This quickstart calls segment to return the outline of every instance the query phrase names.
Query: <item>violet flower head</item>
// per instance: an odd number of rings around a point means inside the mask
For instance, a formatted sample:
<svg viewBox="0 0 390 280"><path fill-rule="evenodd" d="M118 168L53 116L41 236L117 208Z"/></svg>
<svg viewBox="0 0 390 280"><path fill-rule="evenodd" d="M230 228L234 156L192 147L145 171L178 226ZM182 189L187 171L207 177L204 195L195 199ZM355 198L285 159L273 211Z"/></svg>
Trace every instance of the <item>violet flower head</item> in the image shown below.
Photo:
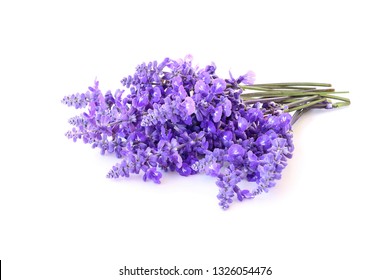
<svg viewBox="0 0 390 280"><path fill-rule="evenodd" d="M234 158L239 156L241 157L245 154L245 150L241 145L237 144L232 144L228 150L228 155L230 158Z"/></svg>
<svg viewBox="0 0 390 280"><path fill-rule="evenodd" d="M192 98L187 96L183 102L183 104L186 110L186 112L188 116L192 115L195 111L195 104Z"/></svg>
<svg viewBox="0 0 390 280"><path fill-rule="evenodd" d="M248 71L243 77L242 83L247 85L251 85L254 84L256 77L255 73L252 71Z"/></svg>

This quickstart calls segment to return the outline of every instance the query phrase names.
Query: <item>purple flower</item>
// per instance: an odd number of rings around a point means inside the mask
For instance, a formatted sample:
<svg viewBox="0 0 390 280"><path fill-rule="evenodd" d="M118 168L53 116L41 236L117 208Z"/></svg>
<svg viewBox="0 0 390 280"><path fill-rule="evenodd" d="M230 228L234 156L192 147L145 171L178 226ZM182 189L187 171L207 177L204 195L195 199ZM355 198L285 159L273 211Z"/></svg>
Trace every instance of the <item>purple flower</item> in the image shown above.
<svg viewBox="0 0 390 280"><path fill-rule="evenodd" d="M226 117L230 117L232 108L232 103L228 98L224 98L222 102L223 109L226 116Z"/></svg>
<svg viewBox="0 0 390 280"><path fill-rule="evenodd" d="M222 116L222 110L223 112L222 106L218 106L218 107L214 109L214 111L212 115L213 121L216 123L220 121Z"/></svg>
<svg viewBox="0 0 390 280"><path fill-rule="evenodd" d="M207 175L216 176L219 174L221 168L221 164L216 162L211 163L210 165L206 166L206 168L205 172Z"/></svg>
<svg viewBox="0 0 390 280"><path fill-rule="evenodd" d="M200 80L198 80L195 85L195 93L200 93L207 94L209 91L209 87L204 81Z"/></svg>
<svg viewBox="0 0 390 280"><path fill-rule="evenodd" d="M255 84L254 83L254 82L256 78L256 76L254 72L252 71L248 71L243 77L242 83L249 85Z"/></svg>
<svg viewBox="0 0 390 280"><path fill-rule="evenodd" d="M228 150L228 153L229 157L234 157L241 156L241 157L245 154L245 150L241 145L237 144L233 144L233 146L232 144Z"/></svg>
<svg viewBox="0 0 390 280"><path fill-rule="evenodd" d="M233 133L230 131L226 131L222 132L222 141L225 143L230 143L231 140L232 142L233 137Z"/></svg>
<svg viewBox="0 0 390 280"><path fill-rule="evenodd" d="M152 167L147 170L144 175L143 178L144 181L151 180L155 183L159 184L161 183L160 180L162 176L161 172L157 171L155 167Z"/></svg>
<svg viewBox="0 0 390 280"><path fill-rule="evenodd" d="M226 82L222 79L218 78L213 81L213 84L211 89L213 93L219 94L223 93L226 88Z"/></svg>
<svg viewBox="0 0 390 280"><path fill-rule="evenodd" d="M182 80L180 76L175 76L172 80L172 86L174 90L178 90L181 85L182 87L183 82L182 84Z"/></svg>
<svg viewBox="0 0 390 280"><path fill-rule="evenodd" d="M195 111L195 104L192 98L190 97L186 97L184 101L183 100L183 104L186 110L186 112L188 116L194 113Z"/></svg>
<svg viewBox="0 0 390 280"><path fill-rule="evenodd" d="M247 120L248 119L242 118L244 117L240 117L239 116L237 125L239 130L244 131L248 128L249 124Z"/></svg>
<svg viewBox="0 0 390 280"><path fill-rule="evenodd" d="M185 86L180 85L178 89L178 94L183 101L187 96L187 93L184 87Z"/></svg>
<svg viewBox="0 0 390 280"><path fill-rule="evenodd" d="M181 167L176 169L180 175L184 176L188 176L192 174L192 170L190 166L186 163L183 163Z"/></svg>
<svg viewBox="0 0 390 280"><path fill-rule="evenodd" d="M222 172L218 175L218 179L216 183L219 188L219 193L216 197L220 200L219 204L221 208L225 210L229 208L230 204L233 202L233 198L235 193L235 190L238 189L237 183L238 184L241 180L242 172L236 169L234 165L231 164L224 172ZM239 197L240 200L243 197Z"/></svg>

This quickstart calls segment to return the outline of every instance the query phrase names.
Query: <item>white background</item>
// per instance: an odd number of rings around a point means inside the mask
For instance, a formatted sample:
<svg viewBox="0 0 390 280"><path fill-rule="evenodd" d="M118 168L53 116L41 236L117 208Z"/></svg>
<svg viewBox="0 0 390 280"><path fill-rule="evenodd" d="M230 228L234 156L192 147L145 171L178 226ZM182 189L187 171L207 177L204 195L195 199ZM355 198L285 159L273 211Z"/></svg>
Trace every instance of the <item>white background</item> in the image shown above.
<svg viewBox="0 0 390 280"><path fill-rule="evenodd" d="M389 10L383 1L168 1L63 1L2 1L0 5L0 119L1 123L0 220L0 255L3 279L131 279L117 274L123 266L199 268L210 269L215 266L272 266L273 275L265 279L389 279L389 241L390 185L388 179L389 146L388 141L389 71ZM97 76L103 90L119 88L121 78L133 72L136 65L144 61L183 57L192 53L196 64L217 63L219 75L226 77L230 68L236 76L252 69L257 75L257 82L282 82L291 81L330 82L339 90L349 90L352 106L338 110L308 113L295 126L295 153L276 188L258 199L233 205L228 212L217 207L217 189L212 178L197 176L188 178L167 174L160 185L145 183L138 177L118 181L106 179L105 174L116 161L81 143L74 144L63 136L68 128L67 119L77 112L59 103L63 96L86 90ZM182 277L176 279L209 279L213 276Z"/></svg>

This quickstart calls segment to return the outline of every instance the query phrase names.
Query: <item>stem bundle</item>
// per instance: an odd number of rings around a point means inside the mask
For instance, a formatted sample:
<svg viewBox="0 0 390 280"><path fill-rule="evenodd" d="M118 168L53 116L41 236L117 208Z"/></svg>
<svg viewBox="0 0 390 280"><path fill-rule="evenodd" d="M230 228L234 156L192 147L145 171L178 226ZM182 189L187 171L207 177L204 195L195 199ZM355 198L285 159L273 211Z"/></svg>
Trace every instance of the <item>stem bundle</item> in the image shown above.
<svg viewBox="0 0 390 280"><path fill-rule="evenodd" d="M300 83L274 83L245 85L239 85L243 90L241 97L246 105L253 104L259 102L261 103L274 102L280 105L280 109L285 112L295 112L293 119L294 123L303 113L313 109L331 109L350 105L351 101L347 98L338 96L338 94L345 94L349 92L343 91L336 92L331 86L331 84L323 83L310 83L302 82ZM335 100L338 102L331 102Z"/></svg>

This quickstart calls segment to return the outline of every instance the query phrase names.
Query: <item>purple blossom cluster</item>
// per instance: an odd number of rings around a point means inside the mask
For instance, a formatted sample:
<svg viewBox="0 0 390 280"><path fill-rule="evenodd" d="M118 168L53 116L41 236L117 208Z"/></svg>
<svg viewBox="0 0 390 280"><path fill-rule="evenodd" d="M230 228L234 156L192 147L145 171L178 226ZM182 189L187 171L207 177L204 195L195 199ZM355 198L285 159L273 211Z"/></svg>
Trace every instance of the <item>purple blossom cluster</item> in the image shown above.
<svg viewBox="0 0 390 280"><path fill-rule="evenodd" d="M251 199L275 186L275 181L281 178L281 172L286 167L287 159L291 158L293 149L291 125L291 115L276 107L274 102L256 102L247 105L240 97L243 91L240 85L254 83L254 73L250 72L235 79L231 74L226 80L217 76L214 63L203 68L193 66L191 55L181 60L164 59L161 63L156 62L144 63L137 67L135 73L122 79L122 87L114 91L101 92L98 81L84 93L63 97L62 103L86 111L68 121L74 127L66 133L67 137L76 141L80 139L94 148L99 148L102 155L110 153L121 159L107 174L108 178L128 177L132 174L142 174L145 181L149 180L160 184L163 172L176 171L183 176L205 173L216 178L219 205L226 210L236 197L240 201ZM242 187L244 181L254 182L250 187Z"/></svg>

